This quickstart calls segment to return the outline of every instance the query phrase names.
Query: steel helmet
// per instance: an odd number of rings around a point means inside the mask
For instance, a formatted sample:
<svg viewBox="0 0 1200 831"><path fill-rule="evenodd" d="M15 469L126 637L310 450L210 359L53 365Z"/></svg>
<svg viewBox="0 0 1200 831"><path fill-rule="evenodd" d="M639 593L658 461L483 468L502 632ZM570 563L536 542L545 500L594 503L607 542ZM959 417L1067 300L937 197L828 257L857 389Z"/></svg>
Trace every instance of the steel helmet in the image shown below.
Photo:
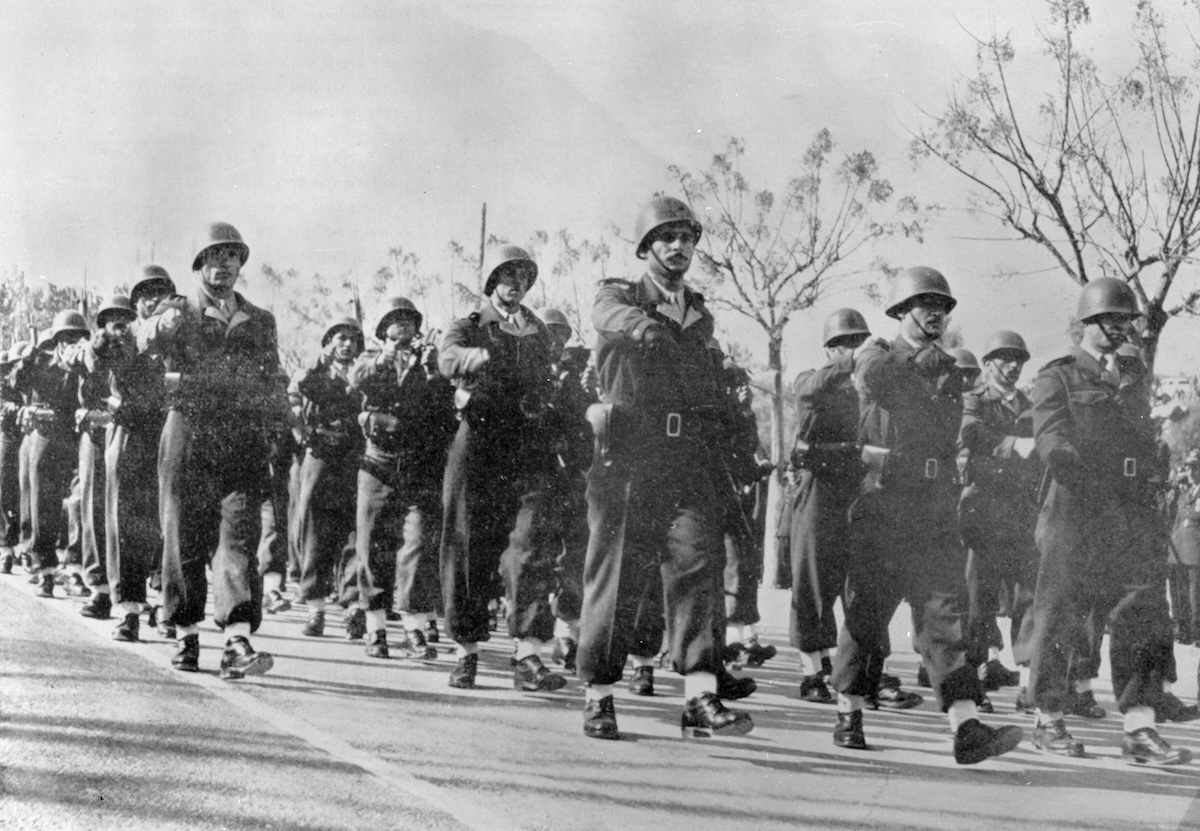
<svg viewBox="0 0 1200 831"><path fill-rule="evenodd" d="M53 327L49 327L41 330L38 334L36 349L40 351L52 350L55 345L55 336Z"/></svg>
<svg viewBox="0 0 1200 831"><path fill-rule="evenodd" d="M136 304L141 294L149 293L158 286L164 286L168 294L175 294L176 288L166 269L157 265L148 265L143 270L143 277L133 285L130 294L130 300L132 304Z"/></svg>
<svg viewBox="0 0 1200 831"><path fill-rule="evenodd" d="M6 358L6 363L12 363L24 357L29 353L31 346L30 341L17 341L10 346Z"/></svg>
<svg viewBox="0 0 1200 831"><path fill-rule="evenodd" d="M129 298L123 295L115 295L98 311L96 321L97 328L103 328L109 319L115 317L123 317L128 322L136 319L137 315Z"/></svg>
<svg viewBox="0 0 1200 831"><path fill-rule="evenodd" d="M529 286L532 287L538 276L538 267L526 250L520 246L509 244L501 244L488 249L484 257L483 272L485 279L484 294L490 297L499 279L498 270L504 266L524 271L529 278Z"/></svg>
<svg viewBox="0 0 1200 831"><path fill-rule="evenodd" d="M834 339L858 335L871 335L870 331L863 315L853 308L840 308L831 313L826 319L823 326L823 345L827 348Z"/></svg>
<svg viewBox="0 0 1200 831"><path fill-rule="evenodd" d="M84 317L80 312L73 309L58 311L53 320L50 331L50 336L56 343L62 334L76 332L86 335L90 334L90 330Z"/></svg>
<svg viewBox="0 0 1200 831"><path fill-rule="evenodd" d="M1187 452L1184 461L1187 466L1200 465L1200 449L1193 448Z"/></svg>
<svg viewBox="0 0 1200 831"><path fill-rule="evenodd" d="M966 370L980 372L981 366L973 353L964 348L955 348L948 350L948 354L952 356L955 360L955 365L961 370Z"/></svg>
<svg viewBox="0 0 1200 831"><path fill-rule="evenodd" d="M635 223L634 237L637 241L635 254L639 258L644 259L650 234L656 229L668 224L683 223L690 227L699 242L703 229L691 208L684 202L676 198L667 196L660 196L654 198L641 209Z"/></svg>
<svg viewBox="0 0 1200 831"><path fill-rule="evenodd" d="M1001 330L992 334L986 342L982 358L985 363L999 352L1012 352L1021 354L1021 363L1029 360L1030 354L1022 337L1015 332L1008 330Z"/></svg>
<svg viewBox="0 0 1200 831"><path fill-rule="evenodd" d="M901 319L912 300L923 295L935 295L943 297L948 301L948 311L953 309L957 303L952 295L946 278L939 272L929 267L919 266L905 269L894 279L886 313L890 318Z"/></svg>
<svg viewBox="0 0 1200 831"><path fill-rule="evenodd" d="M204 254L210 249L222 245L234 245L240 249L240 259L243 266L248 259L249 249L244 242L240 234L233 225L222 222L215 222L210 225L208 232L208 242L202 246L195 256L193 262L193 271L200 271Z"/></svg>
<svg viewBox="0 0 1200 831"><path fill-rule="evenodd" d="M355 335L360 352L364 347L364 340L361 327L354 318L344 317L334 321L328 327L322 337L321 345L324 349L328 345L338 330L343 329L349 330Z"/></svg>
<svg viewBox="0 0 1200 831"><path fill-rule="evenodd" d="M423 316L409 299L402 297L390 297L387 302L388 308L381 317L376 327L375 336L378 340L385 340L387 327L397 318L407 316L414 318L417 331L420 331L423 320Z"/></svg>
<svg viewBox="0 0 1200 831"><path fill-rule="evenodd" d="M554 308L547 308L541 311L540 316L543 322L547 326L563 326L568 328L572 328L566 316L561 310Z"/></svg>
<svg viewBox="0 0 1200 831"><path fill-rule="evenodd" d="M1103 277L1087 282L1080 295L1075 319L1082 322L1103 314L1121 314L1133 317L1141 315L1136 298L1131 288L1124 282L1114 278Z"/></svg>

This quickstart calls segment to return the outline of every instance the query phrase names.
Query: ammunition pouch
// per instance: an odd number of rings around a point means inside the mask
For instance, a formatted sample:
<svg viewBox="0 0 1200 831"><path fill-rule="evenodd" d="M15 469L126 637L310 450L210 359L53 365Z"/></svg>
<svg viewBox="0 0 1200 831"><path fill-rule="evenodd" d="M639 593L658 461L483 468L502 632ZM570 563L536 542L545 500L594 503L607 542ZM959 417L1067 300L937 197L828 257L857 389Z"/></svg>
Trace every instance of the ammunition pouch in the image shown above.
<svg viewBox="0 0 1200 831"><path fill-rule="evenodd" d="M397 452L400 448L402 434L400 418L381 412L371 411L362 413L358 419L363 431L363 436L386 452Z"/></svg>
<svg viewBox="0 0 1200 831"><path fill-rule="evenodd" d="M857 442L811 442L800 439L796 441L792 454L791 463L796 469L807 470L818 476L827 476L831 475L861 477L864 473L863 453Z"/></svg>

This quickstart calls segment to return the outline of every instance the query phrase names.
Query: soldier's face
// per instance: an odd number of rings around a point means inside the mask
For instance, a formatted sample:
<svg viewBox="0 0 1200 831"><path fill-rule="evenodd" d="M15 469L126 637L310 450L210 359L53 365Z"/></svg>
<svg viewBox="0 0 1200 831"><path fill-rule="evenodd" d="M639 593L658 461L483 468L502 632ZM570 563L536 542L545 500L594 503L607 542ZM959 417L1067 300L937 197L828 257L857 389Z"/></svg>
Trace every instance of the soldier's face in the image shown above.
<svg viewBox="0 0 1200 831"><path fill-rule="evenodd" d="M552 324L547 327L551 335L555 347L560 350L564 348L567 343L570 339L572 332L571 328L557 324Z"/></svg>
<svg viewBox="0 0 1200 831"><path fill-rule="evenodd" d="M656 230L650 239L649 246L653 261L668 271L681 275L688 270L695 251L696 238L691 228L685 224L667 225Z"/></svg>
<svg viewBox="0 0 1200 831"><path fill-rule="evenodd" d="M945 333L950 307L946 300L938 295L920 295L912 302L905 320L911 321L920 332L930 339L936 339ZM916 331L909 334L917 335Z"/></svg>
<svg viewBox="0 0 1200 831"><path fill-rule="evenodd" d="M1128 342L1133 331L1133 318L1124 314L1107 313L1087 319L1084 324L1081 342L1090 352L1108 353L1115 352L1119 347Z"/></svg>
<svg viewBox="0 0 1200 831"><path fill-rule="evenodd" d="M335 332L330 341L330 351L336 361L347 362L353 359L358 353L358 339L355 334L344 329L340 329Z"/></svg>
<svg viewBox="0 0 1200 831"><path fill-rule="evenodd" d="M406 347L410 345L416 334L416 323L412 318L402 317L391 322L385 332L385 338L390 343L402 347Z"/></svg>
<svg viewBox="0 0 1200 831"><path fill-rule="evenodd" d="M210 248L205 252L201 267L201 274L203 282L208 286L221 292L227 292L232 290L240 274L241 263L241 250L238 246L226 245L220 245Z"/></svg>
<svg viewBox="0 0 1200 831"><path fill-rule="evenodd" d="M985 363L991 377L998 383L1007 388L1015 386L1021 374L1025 362L1017 355L1013 353L998 352Z"/></svg>
<svg viewBox="0 0 1200 831"><path fill-rule="evenodd" d="M499 276L494 292L503 306L514 307L520 303L526 295L530 286L530 279L525 270L505 268Z"/></svg>
<svg viewBox="0 0 1200 831"><path fill-rule="evenodd" d="M146 319L153 315L157 308L158 303L169 294L166 290L157 292L148 292L140 293L135 304L135 309L139 319Z"/></svg>
<svg viewBox="0 0 1200 831"><path fill-rule="evenodd" d="M115 338L122 338L126 336L129 330L129 319L123 318L109 318L104 325L104 330L106 334Z"/></svg>

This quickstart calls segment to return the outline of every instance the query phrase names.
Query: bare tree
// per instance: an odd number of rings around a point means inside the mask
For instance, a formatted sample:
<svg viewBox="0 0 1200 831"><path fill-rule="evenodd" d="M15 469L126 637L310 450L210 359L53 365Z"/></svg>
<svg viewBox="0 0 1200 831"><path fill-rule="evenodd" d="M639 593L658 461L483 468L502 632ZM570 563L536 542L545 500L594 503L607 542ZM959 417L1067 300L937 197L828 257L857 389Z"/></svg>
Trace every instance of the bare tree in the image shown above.
<svg viewBox="0 0 1200 831"><path fill-rule="evenodd" d="M1044 250L1064 276L1081 285L1100 275L1127 280L1147 312L1142 339L1147 361L1152 368L1163 328L1172 317L1200 312L1200 290L1170 294L1183 265L1191 263L1200 237L1200 100L1197 96L1198 63L1177 59L1168 44L1175 33L1151 0L1138 2L1130 44L1131 70L1108 78L1078 42L1081 30L1090 22L1090 10L1085 0L1046 0L1052 27L1042 34L1042 47L1054 71L1053 82L1034 107L1023 105L1031 96L1016 86L1016 51L1009 35L977 41L977 72L955 91L933 127L916 135L911 146L914 159L936 158L967 179L972 185L971 208L1011 231L1014 239L1027 241ZM1196 2L1182 4L1189 18L1197 18ZM1189 34L1190 53L1194 56L1199 45Z"/></svg>
<svg viewBox="0 0 1200 831"><path fill-rule="evenodd" d="M788 180L780 192L754 189L739 168L746 151L743 141L731 138L723 152L715 155L707 169L695 173L673 165L669 169L702 222L705 231L697 251L701 273L695 280L714 308L729 310L754 322L767 337L771 411L771 461L778 465L784 456L784 405L782 383L782 348L784 333L796 313L812 307L835 281L867 266L871 245L882 238L898 234L920 241L930 213L911 196L896 197L889 181L881 177L875 156L867 150L841 155L829 130L819 130L799 160L799 171ZM766 537L768 559L773 553L774 527L768 527ZM769 505L779 498L779 481L773 478Z"/></svg>

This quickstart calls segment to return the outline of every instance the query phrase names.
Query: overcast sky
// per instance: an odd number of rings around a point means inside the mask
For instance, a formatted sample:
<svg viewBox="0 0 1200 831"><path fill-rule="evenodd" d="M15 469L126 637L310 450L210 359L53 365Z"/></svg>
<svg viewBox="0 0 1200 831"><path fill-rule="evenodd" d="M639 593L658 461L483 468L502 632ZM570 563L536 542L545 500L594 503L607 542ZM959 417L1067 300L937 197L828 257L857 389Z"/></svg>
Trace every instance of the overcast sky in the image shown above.
<svg viewBox="0 0 1200 831"><path fill-rule="evenodd" d="M1018 49L1033 50L1041 2L741 2L465 2L450 4L267 2L43 2L7 2L0 32L0 264L61 284L79 283L86 266L92 286L104 291L127 281L152 255L188 287L188 264L208 222L219 218L239 226L251 248L250 274L266 263L330 276L379 268L396 244L417 252L437 271L450 238L477 246L480 205L487 201L490 231L519 242L539 228L595 238L613 223L629 231L638 206L654 191L669 188L668 163L701 169L732 135L747 140L747 171L756 187L779 187L815 131L828 126L844 150L873 149L900 190L946 206L943 221L920 248L882 251L892 262L918 261L943 269L962 300L954 318L972 347L998 327L1025 332L1038 359L1060 352L1075 291L1041 256L1017 244L986 242L1001 232L968 216L962 184L938 170L912 171L907 159L908 136L973 67L972 34L1012 31ZM786 351L791 373L819 360L819 322L836 305L859 305L884 332L892 329L851 280L792 326ZM1129 27L1127 2L1096 2L1087 44L1103 59L1120 59ZM1158 369L1193 372L1197 326L1172 322ZM728 333L764 356L764 340L752 330L732 324ZM1038 77L1021 78L1031 98L1038 94ZM1025 275L994 280L998 268ZM623 251L616 263L634 267Z"/></svg>

